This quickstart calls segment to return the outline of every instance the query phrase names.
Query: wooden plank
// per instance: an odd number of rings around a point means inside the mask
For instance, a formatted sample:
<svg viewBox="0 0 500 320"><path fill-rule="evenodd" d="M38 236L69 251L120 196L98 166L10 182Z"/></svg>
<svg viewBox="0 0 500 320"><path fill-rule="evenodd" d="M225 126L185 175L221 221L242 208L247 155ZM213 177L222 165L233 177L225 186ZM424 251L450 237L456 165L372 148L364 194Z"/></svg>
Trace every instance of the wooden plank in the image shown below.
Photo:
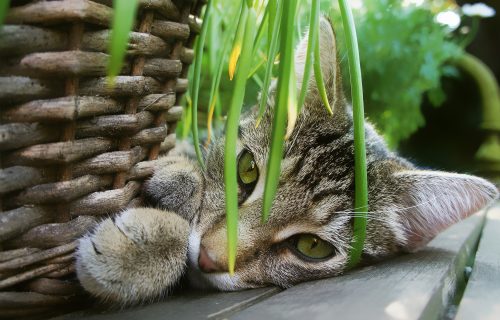
<svg viewBox="0 0 500 320"><path fill-rule="evenodd" d="M500 319L500 236L499 232L500 228L500 205L498 204L487 212L487 220L483 231L473 267L472 273L461 301L459 307L456 319Z"/></svg>
<svg viewBox="0 0 500 320"><path fill-rule="evenodd" d="M453 226L433 240L426 248L419 252L403 256L372 266L353 271L343 276L324 280L303 283L282 292L235 315L230 319L331 319L336 316L345 319L440 319L445 313L455 291L456 284L464 274L463 270L470 255L474 252L484 221L484 212Z"/></svg>
<svg viewBox="0 0 500 320"><path fill-rule="evenodd" d="M119 320L146 319L150 320L179 319L225 319L228 315L260 301L278 292L279 288L262 288L260 289L249 290L234 292L209 292L191 291L167 298L166 301L153 304L112 313L100 313L102 314L80 312L58 317L57 320L83 319L88 320Z"/></svg>

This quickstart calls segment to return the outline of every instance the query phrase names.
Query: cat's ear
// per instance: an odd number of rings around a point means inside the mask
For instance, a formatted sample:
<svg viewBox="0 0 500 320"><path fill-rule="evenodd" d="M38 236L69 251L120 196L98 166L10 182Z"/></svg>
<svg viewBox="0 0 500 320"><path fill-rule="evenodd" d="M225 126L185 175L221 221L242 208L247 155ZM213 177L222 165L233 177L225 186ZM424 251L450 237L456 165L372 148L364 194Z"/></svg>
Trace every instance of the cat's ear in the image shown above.
<svg viewBox="0 0 500 320"><path fill-rule="evenodd" d="M398 215L399 221L404 227L403 233L406 239L405 249L413 251L423 246L444 229L476 212L498 197L498 190L494 185L484 179L469 175L432 171L403 171L395 174L394 186L397 186L398 201Z"/></svg>
<svg viewBox="0 0 500 320"><path fill-rule="evenodd" d="M319 24L320 65L327 94L331 107L334 108L334 101L337 96L341 83L341 78L337 61L336 40L332 25L327 18L321 16ZM297 83L297 92L300 92L302 85L304 73L308 43L309 32L306 32L297 46L295 53L295 68ZM317 86L314 74L314 70L312 70L309 80L305 103L306 107L322 107L322 101Z"/></svg>

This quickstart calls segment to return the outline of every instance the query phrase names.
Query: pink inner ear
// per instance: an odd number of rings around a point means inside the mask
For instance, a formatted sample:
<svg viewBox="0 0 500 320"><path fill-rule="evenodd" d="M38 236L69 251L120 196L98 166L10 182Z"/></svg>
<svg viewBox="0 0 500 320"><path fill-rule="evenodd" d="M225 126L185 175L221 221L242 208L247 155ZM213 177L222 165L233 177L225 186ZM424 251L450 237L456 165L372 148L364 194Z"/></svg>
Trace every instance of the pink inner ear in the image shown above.
<svg viewBox="0 0 500 320"><path fill-rule="evenodd" d="M396 177L406 190L407 194L403 195L407 209L401 211L401 219L407 233L407 246L410 251L420 248L442 231L451 225L473 214L485 206L498 196L498 192L495 186L486 180L476 177L467 175L450 173L427 171L405 171L396 174Z"/></svg>

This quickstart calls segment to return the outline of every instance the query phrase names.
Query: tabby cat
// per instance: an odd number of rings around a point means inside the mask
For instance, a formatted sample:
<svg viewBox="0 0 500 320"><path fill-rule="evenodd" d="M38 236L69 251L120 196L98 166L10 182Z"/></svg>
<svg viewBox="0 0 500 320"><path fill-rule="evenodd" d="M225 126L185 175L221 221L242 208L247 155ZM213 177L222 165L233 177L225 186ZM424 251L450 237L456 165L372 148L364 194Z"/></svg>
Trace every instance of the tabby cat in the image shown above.
<svg viewBox="0 0 500 320"><path fill-rule="evenodd" d="M160 298L186 273L194 286L231 290L273 285L288 287L303 281L339 275L346 269L352 236L354 181L353 130L352 109L344 97L333 28L324 17L320 23L320 61L334 115L330 116L323 106L313 76L309 82L307 98L292 135L285 144L277 193L268 223L262 224L260 219L273 113L273 92L268 102L268 109L259 127L255 128L256 110L251 110L241 120L238 136L239 245L234 276L229 274L227 267L225 203L223 176L224 137L212 143L206 155L207 170L202 171L194 161L178 154L163 158L151 179L145 184L144 193L154 208L128 209L114 218L105 219L80 241L77 256L77 272L82 285L95 296L124 305L145 302ZM367 235L363 253L364 263L419 249L445 228L477 211L497 197L498 192L494 185L480 178L461 174L421 170L389 150L371 125L366 122L366 138L370 210L368 214ZM307 34L296 49L297 88L301 88L307 44Z"/></svg>

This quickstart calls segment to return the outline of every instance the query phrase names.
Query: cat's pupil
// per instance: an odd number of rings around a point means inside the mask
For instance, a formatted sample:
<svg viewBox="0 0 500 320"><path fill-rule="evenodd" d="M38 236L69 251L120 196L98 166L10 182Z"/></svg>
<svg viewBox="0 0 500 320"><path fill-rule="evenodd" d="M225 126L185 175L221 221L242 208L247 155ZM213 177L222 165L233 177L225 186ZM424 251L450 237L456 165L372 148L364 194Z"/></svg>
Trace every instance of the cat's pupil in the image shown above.
<svg viewBox="0 0 500 320"><path fill-rule="evenodd" d="M317 238L313 238L311 245L311 249L314 249L318 244L318 240Z"/></svg>
<svg viewBox="0 0 500 320"><path fill-rule="evenodd" d="M250 165L246 171L246 172L250 172L254 170L255 166L255 162L253 161L251 161Z"/></svg>

